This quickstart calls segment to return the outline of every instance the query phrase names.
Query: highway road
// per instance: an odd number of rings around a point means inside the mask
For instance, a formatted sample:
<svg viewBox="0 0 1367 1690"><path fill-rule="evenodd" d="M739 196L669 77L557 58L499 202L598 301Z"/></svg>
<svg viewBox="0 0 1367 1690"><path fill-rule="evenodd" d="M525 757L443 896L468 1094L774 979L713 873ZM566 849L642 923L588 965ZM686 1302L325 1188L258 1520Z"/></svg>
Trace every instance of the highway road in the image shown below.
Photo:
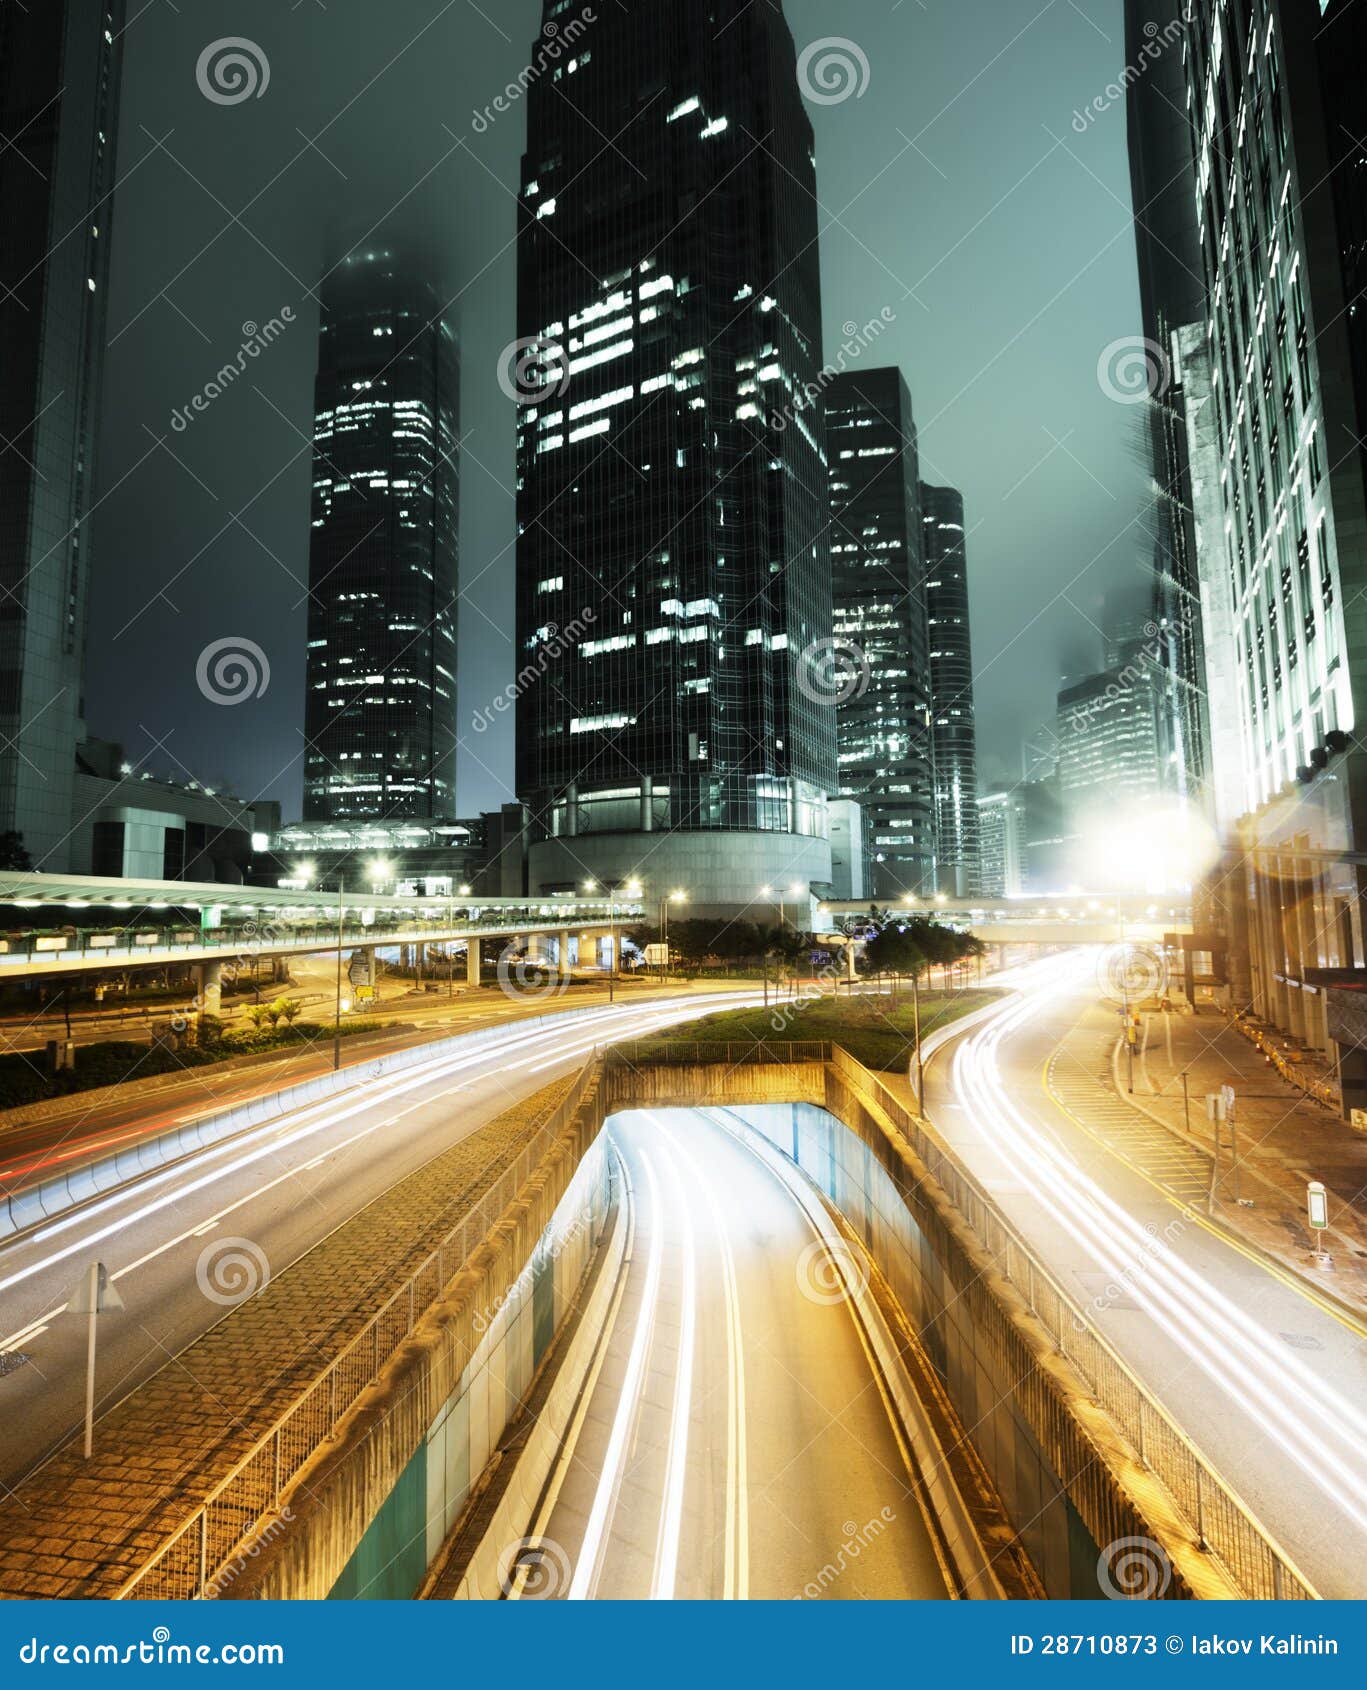
<svg viewBox="0 0 1367 1690"><path fill-rule="evenodd" d="M1367 1346L1360 1328L1282 1270L1233 1244L1112 1154L1055 1103L1045 1085L1045 1064L1098 994L1094 960L1075 952L1018 972L1019 991L987 1020L945 1039L927 1072L928 1116L1108 1340L1325 1598L1367 1596Z"/></svg>
<svg viewBox="0 0 1367 1690"><path fill-rule="evenodd" d="M819 1234L781 1179L707 1110L620 1113L611 1126L629 1200L628 1256L580 1405L524 1548L511 1566L507 1594L574 1599L943 1599L948 1587L854 1306L839 1292Z"/></svg>
<svg viewBox="0 0 1367 1690"><path fill-rule="evenodd" d="M169 1076L74 1094L62 1109L43 1109L41 1119L25 1121L22 1112L0 1113L0 1190L18 1192L131 1144L330 1071L333 1064L333 1041L326 1030L319 1043L185 1070L183 1078ZM511 1000L498 990L470 991L451 1000L438 995L425 1002L402 999L381 1004L376 1015L396 1022L389 1030L344 1038L340 1046L344 1068L429 1040L453 1037L456 1033L609 1002L606 987L585 986L545 999ZM633 982L617 987L618 1003L646 1003L660 996L660 989Z"/></svg>
<svg viewBox="0 0 1367 1690"><path fill-rule="evenodd" d="M103 1411L151 1376L228 1312L198 1282L195 1264L213 1239L248 1238L276 1274L384 1191L515 1103L578 1067L595 1043L634 1037L750 998L732 993L690 993L591 1010L548 1027L507 1026L489 1043L453 1039L415 1067L363 1083L327 1101L294 1111L59 1217L0 1246L0 1355L9 1354L9 1367L0 1373L0 1481L13 1484L78 1426L83 1412L85 1320L63 1312L76 1282L93 1258L105 1261L126 1307L100 1319L99 1409Z"/></svg>

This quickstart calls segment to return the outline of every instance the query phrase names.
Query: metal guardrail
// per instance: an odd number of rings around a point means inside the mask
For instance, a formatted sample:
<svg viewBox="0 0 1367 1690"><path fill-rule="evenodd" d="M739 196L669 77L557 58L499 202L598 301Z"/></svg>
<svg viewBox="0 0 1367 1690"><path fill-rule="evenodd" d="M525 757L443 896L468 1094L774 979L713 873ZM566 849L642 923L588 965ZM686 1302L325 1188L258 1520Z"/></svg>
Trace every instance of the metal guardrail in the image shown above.
<svg viewBox="0 0 1367 1690"><path fill-rule="evenodd" d="M857 1089L872 1093L1008 1282L1023 1296L1031 1311L1064 1356L1193 1529L1202 1547L1219 1559L1244 1597L1256 1599L1314 1599L1318 1595L1284 1552L1100 1334L957 1157L936 1139L885 1083L837 1046L831 1055L834 1068Z"/></svg>
<svg viewBox="0 0 1367 1690"><path fill-rule="evenodd" d="M325 1444L450 1281L472 1257L559 1137L563 1135L598 1078L599 1060L596 1052L580 1071L569 1093L554 1109L498 1181L319 1374L295 1402L251 1448L150 1558L115 1591L115 1599L187 1600L212 1596L217 1577L278 1513L283 1492L307 1461Z"/></svg>

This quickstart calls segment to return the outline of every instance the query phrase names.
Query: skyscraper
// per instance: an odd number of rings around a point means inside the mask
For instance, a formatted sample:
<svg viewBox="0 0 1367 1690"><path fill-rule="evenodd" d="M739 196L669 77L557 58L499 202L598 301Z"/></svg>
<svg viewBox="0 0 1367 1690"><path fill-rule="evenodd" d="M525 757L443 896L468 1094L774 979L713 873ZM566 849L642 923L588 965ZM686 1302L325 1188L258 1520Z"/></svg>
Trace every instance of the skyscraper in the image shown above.
<svg viewBox="0 0 1367 1690"><path fill-rule="evenodd" d="M979 885L979 824L972 654L963 496L957 490L923 484L920 491L924 538L935 803L935 828L938 889L951 897L972 897Z"/></svg>
<svg viewBox="0 0 1367 1690"><path fill-rule="evenodd" d="M867 811L870 860L866 877L874 898L889 898L935 890L934 792L930 727L930 666L917 437L908 387L900 369L889 367L842 374L830 382L826 414L830 467L831 527L836 639L855 658L838 712L840 790Z"/></svg>
<svg viewBox="0 0 1367 1690"><path fill-rule="evenodd" d="M826 802L835 785L835 713L810 664L831 636L827 484L819 393L821 322L813 136L797 85L795 49L777 0L718 0L703 21L689 0L605 8L566 55L558 0L547 0L531 85L519 228L518 338L505 381L518 400L517 791L532 815L531 890L545 892L638 878L651 890L680 887L698 904L749 904L765 881L823 885L831 877Z"/></svg>
<svg viewBox="0 0 1367 1690"><path fill-rule="evenodd" d="M1021 817L1014 792L1003 791L984 795L978 799L979 821L979 891L985 898L998 898L1018 895L1022 889Z"/></svg>
<svg viewBox="0 0 1367 1690"><path fill-rule="evenodd" d="M1299 0L1254 0L1236 8L1201 0L1187 29L1186 68L1211 375L1212 442L1221 463L1217 520L1206 522L1200 561L1205 590L1232 603L1235 697L1241 744L1243 879L1232 905L1249 909L1252 1000L1258 1015L1326 1050L1333 992L1302 990L1317 971L1363 965L1362 872L1340 856L1367 848L1367 757L1357 746L1367 698L1367 634L1359 611L1367 588L1367 394L1363 390L1361 266L1362 142L1367 113L1360 68L1362 6ZM1367 1053L1355 1050L1344 1065L1346 1095L1367 1104Z"/></svg>
<svg viewBox="0 0 1367 1690"><path fill-rule="evenodd" d="M58 872L67 866L77 746L83 736L83 685L96 445L104 342L124 7L123 0L48 0L44 5L0 7L0 462L0 830L20 832L36 867Z"/></svg>
<svg viewBox="0 0 1367 1690"><path fill-rule="evenodd" d="M407 268L400 255L383 245L352 253L335 266L324 283L316 396L306 707L305 820L343 823L452 817L454 810L456 715L456 603L458 587L458 345L433 285Z"/></svg>
<svg viewBox="0 0 1367 1690"><path fill-rule="evenodd" d="M1182 43L1188 0L1125 0L1127 63L1143 70L1127 81L1128 138L1141 302L1150 384L1146 419L1152 468L1150 632L1152 659L1163 688L1165 776L1175 796L1208 805L1210 714L1205 676L1200 584L1197 558L1189 414L1201 391L1189 392L1189 379L1199 375L1199 362L1185 356L1180 334L1205 318L1205 295L1194 211L1196 180L1187 122Z"/></svg>

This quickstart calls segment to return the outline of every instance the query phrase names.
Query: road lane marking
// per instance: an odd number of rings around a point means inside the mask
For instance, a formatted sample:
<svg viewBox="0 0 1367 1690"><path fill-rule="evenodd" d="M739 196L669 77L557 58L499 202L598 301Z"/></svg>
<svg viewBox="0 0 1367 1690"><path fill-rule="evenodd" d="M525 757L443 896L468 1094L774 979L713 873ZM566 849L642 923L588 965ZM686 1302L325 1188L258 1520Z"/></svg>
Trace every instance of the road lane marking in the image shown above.
<svg viewBox="0 0 1367 1690"><path fill-rule="evenodd" d="M614 1510L627 1447L644 1385L645 1362L649 1349L662 1272L664 1225L660 1211L658 1182L648 1154L638 1145L638 1154L649 1195L650 1229L645 1282L625 1374L600 1474L581 1546L581 1552L567 1593L570 1600L588 1600L596 1588L607 1537L608 1522Z"/></svg>
<svg viewBox="0 0 1367 1690"><path fill-rule="evenodd" d="M1131 1216L1069 1158L1053 1149L1040 1127L1015 1108L996 1062L999 1045L1053 998L1055 987L1032 993L958 1049L955 1059L955 1086L977 1106L979 1125L1045 1213L1110 1276L1122 1283L1164 1333L1246 1414L1252 1399L1264 1412L1254 1417L1260 1429L1361 1529L1367 1530L1367 1513L1349 1499L1367 1500L1363 1475L1355 1470L1364 1422L1351 1405L1290 1355L1268 1356L1269 1334L1174 1251L1159 1254ZM1136 1275L1114 1252L1119 1244L1137 1245L1145 1271ZM1300 1380L1294 1402L1282 1395L1288 1373ZM1349 1428L1357 1428L1344 1453L1333 1448ZM1318 1419L1319 1427L1312 1431L1306 1422Z"/></svg>
<svg viewBox="0 0 1367 1690"><path fill-rule="evenodd" d="M726 1222L713 1189L694 1158L663 1121L652 1115L660 1131L672 1144L691 1171L711 1211L716 1232L726 1308L727 1368L727 1449L723 1600L748 1600L749 1590L748 1452L743 1330L735 1262Z"/></svg>
<svg viewBox="0 0 1367 1690"><path fill-rule="evenodd" d="M617 1279L592 1358L552 1475L529 1535L529 1548L548 1541L546 1535L568 1475L574 1463L576 1450L608 1355L634 1261L637 1224L635 1192L625 1161L617 1147L609 1142L609 1150L619 1171L628 1231ZM520 1564L505 1595L510 1600L519 1600L531 1569Z"/></svg>
<svg viewBox="0 0 1367 1690"><path fill-rule="evenodd" d="M672 1411L668 1444L665 1485L651 1594L653 1600L672 1600L676 1593L692 1400L697 1298L695 1235L687 1200L678 1203L681 1238L681 1314ZM677 1167L666 1148L663 1159L675 1193L679 1191Z"/></svg>

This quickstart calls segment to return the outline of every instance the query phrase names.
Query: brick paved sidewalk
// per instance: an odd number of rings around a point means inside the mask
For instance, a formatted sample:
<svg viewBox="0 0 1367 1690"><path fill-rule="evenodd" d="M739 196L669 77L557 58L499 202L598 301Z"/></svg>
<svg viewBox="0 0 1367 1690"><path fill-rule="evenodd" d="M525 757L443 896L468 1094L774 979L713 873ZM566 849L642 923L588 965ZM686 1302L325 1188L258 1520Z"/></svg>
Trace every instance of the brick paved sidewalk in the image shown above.
<svg viewBox="0 0 1367 1690"><path fill-rule="evenodd" d="M1247 1037L1222 1014L1148 1014L1147 1049L1136 1059L1133 1102L1210 1156L1214 1148L1213 1128L1207 1119L1205 1098L1227 1084L1235 1090L1241 1197L1252 1200L1252 1209L1234 1204L1226 1130L1216 1218L1329 1294L1367 1314L1367 1137L1282 1078ZM1333 1263L1332 1271L1315 1266L1315 1242L1306 1222L1306 1186L1314 1179L1328 1188L1330 1225L1325 1242ZM1114 1070L1126 1097L1127 1063L1122 1052ZM1183 1108L1183 1074L1191 1104Z"/></svg>
<svg viewBox="0 0 1367 1690"><path fill-rule="evenodd" d="M204 1496L265 1433L513 1161L572 1084L564 1079L505 1112L380 1196L165 1366L97 1423L94 1458L83 1461L79 1436L0 1502L0 1597L107 1597L190 1515Z"/></svg>

